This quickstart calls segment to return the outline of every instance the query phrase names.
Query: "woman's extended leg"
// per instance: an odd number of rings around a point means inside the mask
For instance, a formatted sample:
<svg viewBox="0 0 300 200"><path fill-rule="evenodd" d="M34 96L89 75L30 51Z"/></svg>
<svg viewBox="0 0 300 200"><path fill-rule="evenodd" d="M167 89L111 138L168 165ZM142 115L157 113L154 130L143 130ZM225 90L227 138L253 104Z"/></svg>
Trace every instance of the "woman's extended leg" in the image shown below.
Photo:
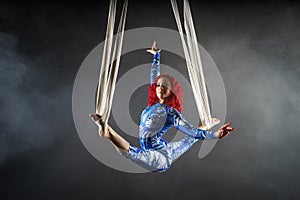
<svg viewBox="0 0 300 200"><path fill-rule="evenodd" d="M116 148L119 153L122 153L122 151L128 152L129 150L129 142L122 137L116 132L107 124L105 126L105 130L102 129L103 126L101 124L101 116L97 114L93 113L94 114L90 114L91 119L92 119L99 128L99 135L108 139L109 139Z"/></svg>
<svg viewBox="0 0 300 200"><path fill-rule="evenodd" d="M178 141L169 143L168 146L170 147L172 154L172 162L173 162L179 158L182 155L190 149L199 139L195 139L195 138L189 136L185 136L184 138Z"/></svg>
<svg viewBox="0 0 300 200"><path fill-rule="evenodd" d="M185 136L184 138L179 141L175 142L172 142L168 144L171 149L172 153L172 160L174 161L177 159L191 148L199 139L195 139L195 138L189 136ZM220 123L220 120L216 118L212 118L212 121L211 128L215 126ZM203 130L207 130L207 126L203 125L199 127L197 127Z"/></svg>
<svg viewBox="0 0 300 200"><path fill-rule="evenodd" d="M150 171L164 171L168 169L171 165L172 160L171 155L172 153L167 149L158 151L150 149L151 150L143 150L139 148L130 146L129 142L122 137L107 124L105 126L105 131L102 130L103 125L101 121L101 116L97 114L90 114L90 116L95 123L99 128L99 135L102 137L108 138L112 143L120 154L131 160L138 165Z"/></svg>

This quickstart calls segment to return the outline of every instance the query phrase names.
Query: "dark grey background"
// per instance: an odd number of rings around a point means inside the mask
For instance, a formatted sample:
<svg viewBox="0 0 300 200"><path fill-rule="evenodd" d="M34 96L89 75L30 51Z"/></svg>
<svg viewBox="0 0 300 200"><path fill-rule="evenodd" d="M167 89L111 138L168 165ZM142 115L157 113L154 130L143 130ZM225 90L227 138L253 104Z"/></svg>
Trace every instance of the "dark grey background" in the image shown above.
<svg viewBox="0 0 300 200"><path fill-rule="evenodd" d="M199 42L210 54L219 68L224 80L228 103L226 121L232 121L237 129L233 134L218 143L206 159L198 160L199 146L194 148L174 164L170 170L164 173L130 174L114 170L100 163L89 154L82 144L76 132L72 116L72 89L77 71L86 55L104 39L108 10L108 2L27 2L27 3L3 1L0 5L0 158L1 199L115 199L120 198L135 199L296 199L300 195L299 158L299 146L300 88L299 82L300 74L300 3L284 1L242 3L234 2L190 2ZM136 1L129 1L126 30L141 27L163 27L177 30L169 1ZM149 55L140 51L122 57L127 70L136 65L149 62ZM172 65L172 61L164 56L166 64ZM136 111L130 107L134 116Z"/></svg>

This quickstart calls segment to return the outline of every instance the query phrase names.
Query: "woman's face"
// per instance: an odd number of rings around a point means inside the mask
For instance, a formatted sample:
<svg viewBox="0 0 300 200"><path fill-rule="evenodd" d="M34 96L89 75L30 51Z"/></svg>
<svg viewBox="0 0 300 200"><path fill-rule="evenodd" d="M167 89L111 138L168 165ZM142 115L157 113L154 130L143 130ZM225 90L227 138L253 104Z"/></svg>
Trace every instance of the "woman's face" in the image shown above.
<svg viewBox="0 0 300 200"><path fill-rule="evenodd" d="M167 78L163 77L162 77L160 78L159 78L157 82L156 93L160 103L165 103L165 101L171 94L171 83Z"/></svg>

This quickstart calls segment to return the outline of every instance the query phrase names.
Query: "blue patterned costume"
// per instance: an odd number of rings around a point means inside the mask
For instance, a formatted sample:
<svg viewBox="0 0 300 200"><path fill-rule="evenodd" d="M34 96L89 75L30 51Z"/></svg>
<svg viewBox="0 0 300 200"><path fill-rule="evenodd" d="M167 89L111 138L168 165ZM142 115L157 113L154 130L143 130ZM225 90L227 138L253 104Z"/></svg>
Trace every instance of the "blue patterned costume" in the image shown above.
<svg viewBox="0 0 300 200"><path fill-rule="evenodd" d="M187 151L200 139L214 139L214 133L195 128L188 122L184 119L180 112L175 109L176 108L169 107L165 104L157 103L155 105L149 106L143 111L140 119L139 134L141 148L130 146L128 152L123 153L123 155L142 167L151 171L164 171L170 168L171 164L178 158ZM168 129L172 127L174 126L186 135L184 138L179 141L169 143L162 138ZM151 68L150 80L152 85L154 78L160 75L160 54L157 52L154 56L153 62Z"/></svg>

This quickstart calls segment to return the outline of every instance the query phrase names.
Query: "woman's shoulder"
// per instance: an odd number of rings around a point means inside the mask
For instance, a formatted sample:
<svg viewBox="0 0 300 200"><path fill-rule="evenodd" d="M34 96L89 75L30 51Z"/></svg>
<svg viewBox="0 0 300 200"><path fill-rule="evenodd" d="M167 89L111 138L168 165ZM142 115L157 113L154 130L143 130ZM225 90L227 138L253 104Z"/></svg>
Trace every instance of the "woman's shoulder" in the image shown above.
<svg viewBox="0 0 300 200"><path fill-rule="evenodd" d="M147 112L148 112L152 109L154 109L152 108L156 105L154 104L155 105L150 105L149 107L149 105L146 107L145 108L142 112L142 115L146 113Z"/></svg>
<svg viewBox="0 0 300 200"><path fill-rule="evenodd" d="M170 107L168 113L172 115L180 115L181 117L181 114L176 108Z"/></svg>

